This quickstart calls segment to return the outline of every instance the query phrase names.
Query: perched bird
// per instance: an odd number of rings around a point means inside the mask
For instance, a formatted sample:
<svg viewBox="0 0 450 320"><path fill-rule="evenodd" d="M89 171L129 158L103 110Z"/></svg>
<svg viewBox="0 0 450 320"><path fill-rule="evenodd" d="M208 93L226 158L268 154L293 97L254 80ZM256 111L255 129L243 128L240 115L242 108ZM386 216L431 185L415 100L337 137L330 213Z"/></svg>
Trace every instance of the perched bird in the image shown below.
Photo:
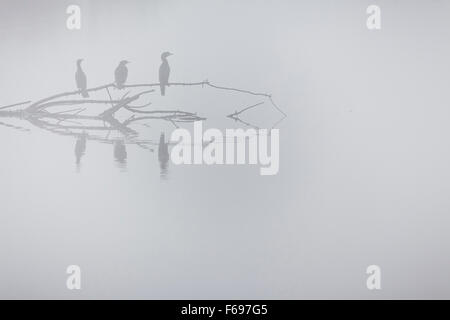
<svg viewBox="0 0 450 320"><path fill-rule="evenodd" d="M86 75L82 69L81 64L83 60L84 59L78 59L77 62L77 70L75 76L77 88L80 90L82 97L86 98L90 96L89 95L87 91L86 92L87 86L87 79Z"/></svg>
<svg viewBox="0 0 450 320"><path fill-rule="evenodd" d="M169 52L165 52L161 54L162 63L159 70L159 78L161 94L163 97L165 94L165 87L170 85L169 84L170 67L166 58L172 55L173 54Z"/></svg>
<svg viewBox="0 0 450 320"><path fill-rule="evenodd" d="M115 82L118 89L122 89L127 79L128 75L128 69L126 65L130 62L123 59L119 64L115 71Z"/></svg>

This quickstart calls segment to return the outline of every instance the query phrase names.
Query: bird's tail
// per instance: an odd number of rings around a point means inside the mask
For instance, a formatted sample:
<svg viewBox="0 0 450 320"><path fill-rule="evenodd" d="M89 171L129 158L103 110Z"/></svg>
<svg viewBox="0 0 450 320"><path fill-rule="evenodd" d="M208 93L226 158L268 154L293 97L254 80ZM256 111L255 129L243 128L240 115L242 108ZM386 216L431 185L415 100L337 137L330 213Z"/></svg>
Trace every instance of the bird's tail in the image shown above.
<svg viewBox="0 0 450 320"><path fill-rule="evenodd" d="M165 85L164 84L160 84L160 89L162 97L163 96L165 96Z"/></svg>
<svg viewBox="0 0 450 320"><path fill-rule="evenodd" d="M86 90L82 90L81 93L81 94L83 98L88 98L89 96L88 92Z"/></svg>

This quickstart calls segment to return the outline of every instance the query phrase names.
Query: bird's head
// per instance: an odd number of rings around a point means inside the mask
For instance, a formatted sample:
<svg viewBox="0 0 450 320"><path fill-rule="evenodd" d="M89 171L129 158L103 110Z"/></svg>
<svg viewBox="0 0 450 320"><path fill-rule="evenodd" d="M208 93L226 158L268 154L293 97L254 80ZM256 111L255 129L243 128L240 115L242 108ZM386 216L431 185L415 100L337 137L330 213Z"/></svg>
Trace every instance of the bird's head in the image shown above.
<svg viewBox="0 0 450 320"><path fill-rule="evenodd" d="M78 59L77 62L78 66L79 65L83 62L83 59Z"/></svg>
<svg viewBox="0 0 450 320"><path fill-rule="evenodd" d="M173 55L172 53L168 52L164 52L163 54L162 52L161 59L165 59L170 56Z"/></svg>
<svg viewBox="0 0 450 320"><path fill-rule="evenodd" d="M121 62L120 60L120 65L127 65L129 62L130 64L130 62L126 60L122 60Z"/></svg>

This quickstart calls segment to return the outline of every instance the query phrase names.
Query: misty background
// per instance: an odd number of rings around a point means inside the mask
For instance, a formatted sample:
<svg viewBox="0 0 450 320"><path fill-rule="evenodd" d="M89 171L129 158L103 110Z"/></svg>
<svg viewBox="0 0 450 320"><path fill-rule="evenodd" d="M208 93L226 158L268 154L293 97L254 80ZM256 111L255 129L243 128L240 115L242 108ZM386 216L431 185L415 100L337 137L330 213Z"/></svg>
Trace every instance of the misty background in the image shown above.
<svg viewBox="0 0 450 320"><path fill-rule="evenodd" d="M0 0L0 106L39 99L61 92L75 90L75 61L82 57L89 87L111 83L119 60L130 60L128 83L157 83L161 52L170 51L171 82L209 81L221 85L269 93L288 116L280 124L280 172L274 176L259 176L259 166L169 166L168 179L162 179L157 154L128 145L126 169L117 167L111 145L88 141L80 169L76 166L74 152L75 139L40 130L21 119L0 119L4 123L30 128L28 133L0 125L0 298L267 299L334 298L450 298L450 235L450 186L449 109L450 3L444 0L424 1L247 1L41 0ZM260 102L258 98L225 93L205 88L168 88L166 97L150 96L151 102L162 108L178 107L207 116L206 127L231 128L240 126L224 116L246 106ZM246 119L268 128L281 116L267 105L245 114ZM367 290L365 269L372 264L382 267L382 291ZM82 269L82 290L69 291L66 287L66 268L73 263ZM66 29L66 7L72 4L81 6L82 30L72 31ZM373 3L381 7L381 31L366 29L366 8ZM154 122L142 133L156 140L162 131L169 135L174 126Z"/></svg>

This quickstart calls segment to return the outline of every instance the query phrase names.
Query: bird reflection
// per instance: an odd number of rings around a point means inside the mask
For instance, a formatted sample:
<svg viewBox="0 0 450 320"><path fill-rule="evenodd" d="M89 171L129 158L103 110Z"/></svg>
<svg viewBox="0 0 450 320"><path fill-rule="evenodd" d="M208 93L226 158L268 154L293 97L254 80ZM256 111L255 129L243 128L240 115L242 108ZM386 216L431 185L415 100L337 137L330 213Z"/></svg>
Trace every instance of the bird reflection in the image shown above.
<svg viewBox="0 0 450 320"><path fill-rule="evenodd" d="M117 166L122 169L126 169L127 152L125 143L121 140L118 140L114 142L114 156Z"/></svg>
<svg viewBox="0 0 450 320"><path fill-rule="evenodd" d="M85 155L86 147L86 136L87 135L83 134L79 136L76 141L75 148L76 163L78 171L80 170L81 166L81 158Z"/></svg>
<svg viewBox="0 0 450 320"><path fill-rule="evenodd" d="M165 138L165 134L161 132L158 150L158 158L160 165L160 170L161 168L160 174L161 178L165 179L167 178L168 168L169 154L168 147L168 143L166 143Z"/></svg>

